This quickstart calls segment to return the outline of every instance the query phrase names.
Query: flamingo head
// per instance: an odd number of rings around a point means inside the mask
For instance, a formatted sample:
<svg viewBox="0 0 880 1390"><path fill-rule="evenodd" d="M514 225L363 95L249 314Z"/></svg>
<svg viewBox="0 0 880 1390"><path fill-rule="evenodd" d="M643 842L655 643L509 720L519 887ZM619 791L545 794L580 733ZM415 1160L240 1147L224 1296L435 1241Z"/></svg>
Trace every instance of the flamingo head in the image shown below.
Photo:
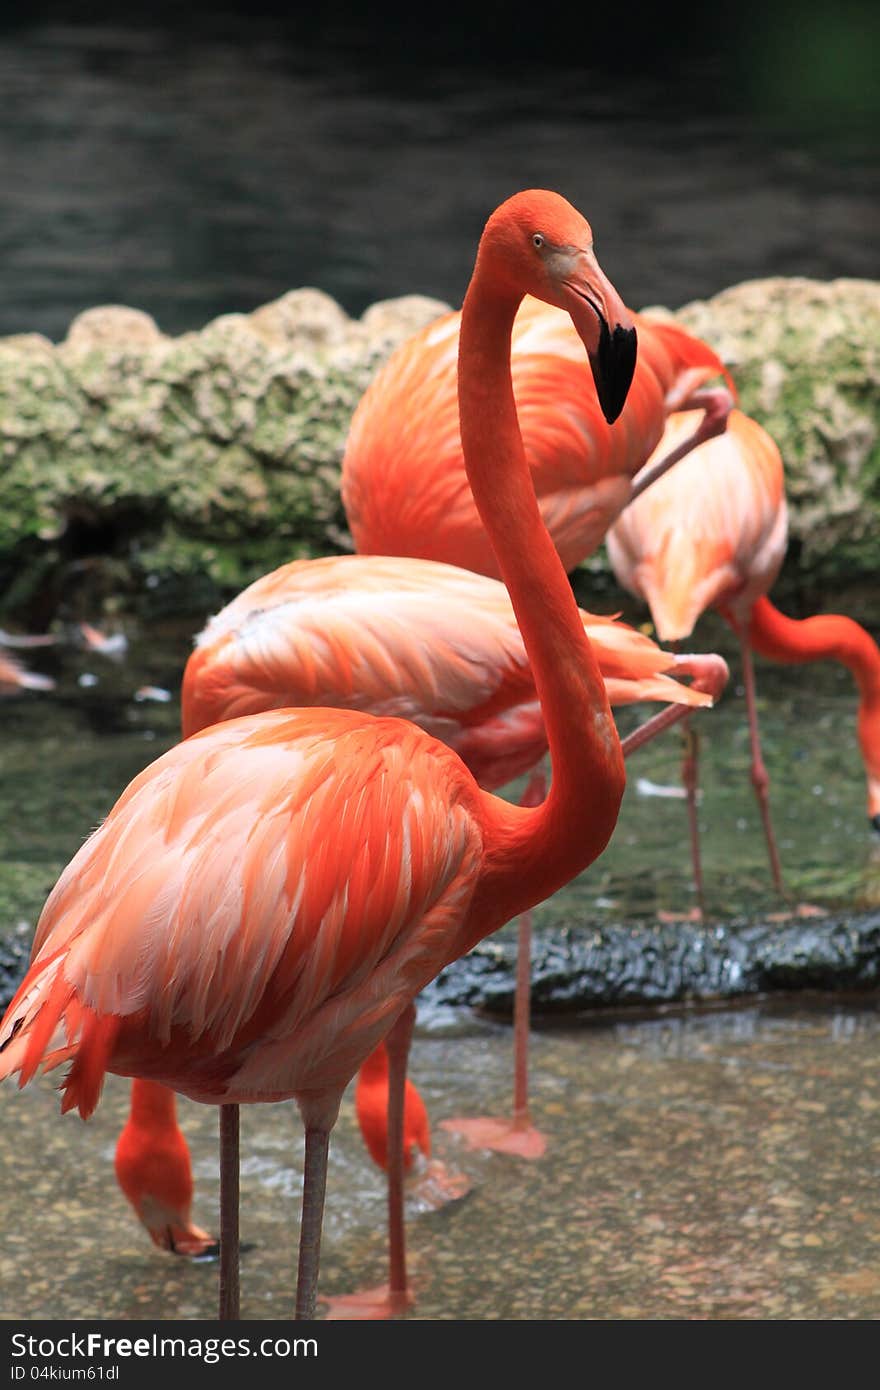
<svg viewBox="0 0 880 1390"><path fill-rule="evenodd" d="M509 197L490 217L481 239L478 264L491 264L490 274L500 290L520 297L526 293L567 311L586 349L602 413L610 425L623 409L635 369L637 344L633 317L598 264L593 247L593 230L581 214L560 195L546 190L531 190Z"/></svg>

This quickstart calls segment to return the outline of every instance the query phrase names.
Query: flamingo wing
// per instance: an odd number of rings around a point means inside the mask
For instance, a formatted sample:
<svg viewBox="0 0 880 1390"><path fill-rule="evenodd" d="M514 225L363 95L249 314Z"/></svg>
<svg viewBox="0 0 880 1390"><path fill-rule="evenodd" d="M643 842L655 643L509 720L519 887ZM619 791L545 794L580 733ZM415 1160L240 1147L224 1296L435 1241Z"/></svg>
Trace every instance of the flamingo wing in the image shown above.
<svg viewBox="0 0 880 1390"><path fill-rule="evenodd" d="M480 870L479 789L458 758L410 724L336 710L273 712L216 726L176 746L137 777L58 880L40 919L31 967L0 1029L0 1078L18 1070L23 1085L38 1065L76 1058L66 1080L65 1106L88 1114L97 1102L104 1069L149 1077L200 1100L266 1101L344 1085L414 994L446 963L456 923L464 916Z"/></svg>
<svg viewBox="0 0 880 1390"><path fill-rule="evenodd" d="M506 589L498 581L435 562L400 557L344 556L292 563L256 581L207 624L185 672L182 697L184 733L239 715L292 706L333 706L407 718L455 749L483 786L494 790L534 765L546 750L546 736L526 653ZM709 698L672 678L676 658L625 624L581 611L584 624L616 704L644 699L705 705Z"/></svg>

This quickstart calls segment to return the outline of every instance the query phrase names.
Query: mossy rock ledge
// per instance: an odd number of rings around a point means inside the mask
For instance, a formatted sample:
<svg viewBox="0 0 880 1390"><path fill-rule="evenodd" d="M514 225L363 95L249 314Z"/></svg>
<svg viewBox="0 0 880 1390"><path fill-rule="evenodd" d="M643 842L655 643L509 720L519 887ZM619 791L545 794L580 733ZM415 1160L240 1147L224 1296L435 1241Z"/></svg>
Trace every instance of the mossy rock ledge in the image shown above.
<svg viewBox="0 0 880 1390"><path fill-rule="evenodd" d="M193 609L214 605L266 570L288 559L346 549L349 543L339 497L340 466L351 413L374 373L401 341L448 307L433 298L411 296L374 304L356 321L320 290L299 288L249 314L225 314L199 331L168 338L146 313L120 306L94 307L78 317L58 346L35 334L0 339L0 615L33 625L47 624L72 607L76 616L127 608L153 611L162 599ZM805 575L828 586L875 574L880 560L880 284L874 281L777 278L743 283L672 315L715 347L730 368L746 409L764 423L778 441L786 461L792 542L783 577ZM590 563L593 571L607 570L602 553Z"/></svg>

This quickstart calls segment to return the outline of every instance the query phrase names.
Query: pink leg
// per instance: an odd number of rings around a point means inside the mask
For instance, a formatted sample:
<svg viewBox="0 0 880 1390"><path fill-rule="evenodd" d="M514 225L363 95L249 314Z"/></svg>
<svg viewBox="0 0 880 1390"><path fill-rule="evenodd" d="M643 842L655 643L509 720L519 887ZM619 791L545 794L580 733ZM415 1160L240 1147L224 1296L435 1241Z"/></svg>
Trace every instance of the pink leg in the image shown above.
<svg viewBox="0 0 880 1390"><path fill-rule="evenodd" d="M696 920L701 920L705 910L697 804L699 744L698 736L687 718L684 722L684 753L682 763L682 781L686 794L694 883L698 908Z"/></svg>
<svg viewBox="0 0 880 1390"><path fill-rule="evenodd" d="M704 442L725 432L728 417L734 403L729 391L722 387L697 389L674 407L678 412L702 408L704 412L701 422L689 438L651 465L643 467L634 477L630 503L682 458Z"/></svg>
<svg viewBox="0 0 880 1390"><path fill-rule="evenodd" d="M404 1312L413 1301L407 1281L404 1212L404 1098L408 1059L416 1016L415 1004L410 1004L399 1018L386 1039L386 1047L389 1058L388 1135L389 1282L388 1298L391 1315Z"/></svg>
<svg viewBox="0 0 880 1390"><path fill-rule="evenodd" d="M676 673L692 675L692 687L712 696L713 703L719 699L729 678L729 673L725 660L714 654L684 655L676 657ZM693 869L699 907L687 916L698 921L703 915L703 891L696 809L696 735L689 731L691 741L682 768L682 775L688 801ZM625 758L673 724L687 720L693 711L689 706L671 705L652 717L621 741Z"/></svg>
<svg viewBox="0 0 880 1390"><path fill-rule="evenodd" d="M546 1137L531 1123L528 1104L528 1054L530 1023L530 969L532 918L530 911L520 915L518 928L517 969L514 1003L514 1088L512 1116L508 1119L491 1117L457 1118L442 1121L440 1127L463 1137L471 1149L488 1149L528 1159L539 1159L546 1151ZM533 772L520 799L520 806L538 806L546 797L546 777L542 767Z"/></svg>
<svg viewBox="0 0 880 1390"><path fill-rule="evenodd" d="M780 861L771 819L769 803L769 777L762 756L759 737L752 652L744 629L735 625L740 639L751 748L751 776L764 828L774 885L778 893L784 892Z"/></svg>
<svg viewBox="0 0 880 1390"><path fill-rule="evenodd" d="M415 1004L411 1004L402 1013L385 1039L389 1062L388 1085L388 1190L389 1284L348 1295L321 1298L328 1308L327 1320L374 1320L391 1318L405 1312L414 1301L407 1277L404 1208L404 1101L408 1059L416 1016Z"/></svg>
<svg viewBox="0 0 880 1390"><path fill-rule="evenodd" d="M223 1103L220 1107L220 1217L221 1223L219 1281L219 1321L237 1321L240 1315L239 1306L239 1105Z"/></svg>
<svg viewBox="0 0 880 1390"><path fill-rule="evenodd" d="M330 1132L332 1125L325 1122L320 1124L312 1123L305 1114L305 1156L295 1316L295 1320L315 1320L317 1290Z"/></svg>

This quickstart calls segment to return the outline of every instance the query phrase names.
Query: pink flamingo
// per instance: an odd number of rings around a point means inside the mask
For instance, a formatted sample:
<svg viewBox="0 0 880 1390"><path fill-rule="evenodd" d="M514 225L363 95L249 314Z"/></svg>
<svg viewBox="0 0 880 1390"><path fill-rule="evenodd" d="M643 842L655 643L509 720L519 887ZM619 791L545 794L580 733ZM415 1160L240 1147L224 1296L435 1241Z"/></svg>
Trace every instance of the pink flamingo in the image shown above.
<svg viewBox="0 0 880 1390"><path fill-rule="evenodd" d="M555 892L602 852L615 826L624 786L623 759L601 676L558 556L540 518L517 420L510 375L510 334L522 294L531 293L568 310L586 345L606 418L619 415L633 374L636 337L628 314L594 257L590 225L558 195L534 190L507 200L487 222L463 308L459 369L461 433L468 475L522 630L543 712L554 775L547 799L538 808L519 808L481 789L458 755L407 721L323 708L275 711L228 721L183 741L137 776L62 875L41 914L29 969L0 1026L0 1078L17 1073L22 1086L38 1069L68 1062L62 1107L89 1116L98 1101L105 1071L144 1077L221 1108L221 1315L237 1316L237 1105L295 1098L303 1116L306 1144L296 1317L314 1317L329 1139L343 1091L361 1064L439 970L505 922Z"/></svg>
<svg viewBox="0 0 880 1390"><path fill-rule="evenodd" d="M395 557L342 556L290 563L255 581L207 624L186 667L182 687L182 730L185 737L230 718L277 708L329 706L408 718L455 750L485 790L495 790L536 765L547 751L547 737L526 650L506 588L496 580L435 562ZM618 704L651 699L689 708L712 703L727 672L718 658L674 656L625 624L580 610L580 619L599 663L609 700ZM155 1143L143 1119L137 1127L142 1164L129 1141L126 1148L126 1194L158 1246L180 1253L205 1253L213 1238L188 1222L192 1188L187 1171L176 1173L167 1153L186 1151L170 1102L150 1099L151 1082L133 1082L133 1105L155 1119ZM544 1140L528 1121L524 1037L520 1037L513 1120L465 1122L475 1146L488 1142L515 1152L532 1152ZM402 1232L402 1178L389 1171L390 1288L373 1291L375 1307L402 1308L407 1300ZM461 1196L460 1175L449 1175L448 1184L435 1169L433 1183L437 1195ZM672 673L694 677L694 685L685 687ZM401 1086L409 1036L402 1041ZM186 1194L185 1205L172 1202L175 1191ZM528 1013L517 1021L518 1030L528 1029ZM358 1294L358 1306L366 1309L369 1300ZM164 1162L157 1162L152 1148L161 1150Z"/></svg>
<svg viewBox="0 0 880 1390"><path fill-rule="evenodd" d="M867 778L868 816L880 830L880 649L867 632L847 616L828 614L797 621L786 617L766 598L783 562L787 541L787 516L782 458L773 439L755 420L734 409L724 436L702 445L622 514L607 536L608 553L617 578L626 589L648 602L659 639L672 643L689 637L700 615L710 606L716 608L736 632L740 642L751 745L751 774L766 837L774 885L781 892L782 872L770 814L769 780L760 745L752 651L778 661L793 663L835 659L851 669L859 689L858 735ZM696 888L702 902L702 881L695 813L696 764L693 747L685 762ZM671 448L687 429L685 417L673 416L659 449Z"/></svg>

